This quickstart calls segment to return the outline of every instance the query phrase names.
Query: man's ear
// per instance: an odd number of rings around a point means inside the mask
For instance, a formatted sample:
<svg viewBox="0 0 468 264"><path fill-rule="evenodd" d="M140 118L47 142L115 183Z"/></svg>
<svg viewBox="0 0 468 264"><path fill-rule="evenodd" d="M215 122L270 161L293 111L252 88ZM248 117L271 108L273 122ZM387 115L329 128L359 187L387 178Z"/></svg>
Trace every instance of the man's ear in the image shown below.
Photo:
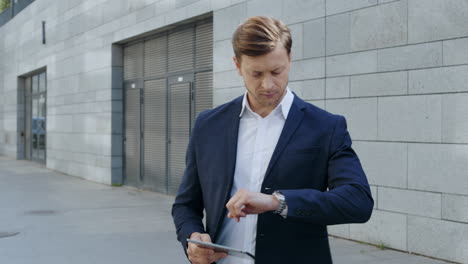
<svg viewBox="0 0 468 264"><path fill-rule="evenodd" d="M241 67L241 65L239 61L238 61L236 56L233 56L233 60L234 62L239 75L242 76Z"/></svg>

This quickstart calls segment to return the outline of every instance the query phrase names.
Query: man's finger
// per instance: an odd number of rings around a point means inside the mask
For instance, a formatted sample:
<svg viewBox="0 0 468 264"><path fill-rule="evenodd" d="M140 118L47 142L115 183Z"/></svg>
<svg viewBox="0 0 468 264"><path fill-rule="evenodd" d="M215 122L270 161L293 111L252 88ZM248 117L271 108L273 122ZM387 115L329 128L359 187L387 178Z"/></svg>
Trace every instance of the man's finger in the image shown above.
<svg viewBox="0 0 468 264"><path fill-rule="evenodd" d="M245 196L244 196L237 200L238 201L234 204L233 208L235 217L236 216L240 216L242 212L242 210L245 206L246 200L247 200Z"/></svg>
<svg viewBox="0 0 468 264"><path fill-rule="evenodd" d="M209 235L210 234L201 234L200 237L201 241L206 242L207 242L211 243L211 239Z"/></svg>
<svg viewBox="0 0 468 264"><path fill-rule="evenodd" d="M218 261L220 259L224 258L228 256L226 253L222 252L216 252L216 254L211 257L210 258L210 263Z"/></svg>
<svg viewBox="0 0 468 264"><path fill-rule="evenodd" d="M226 205L226 206L228 209L232 207L239 198L240 197L240 193L238 192L236 192L230 199Z"/></svg>

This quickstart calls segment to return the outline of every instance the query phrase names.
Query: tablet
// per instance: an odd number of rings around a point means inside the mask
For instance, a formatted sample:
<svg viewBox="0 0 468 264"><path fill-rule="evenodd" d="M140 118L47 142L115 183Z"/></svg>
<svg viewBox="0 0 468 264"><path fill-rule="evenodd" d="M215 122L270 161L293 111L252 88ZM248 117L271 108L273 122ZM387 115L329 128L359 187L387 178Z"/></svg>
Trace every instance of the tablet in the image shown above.
<svg viewBox="0 0 468 264"><path fill-rule="evenodd" d="M217 244L206 242L198 241L200 240L187 239L187 243L188 242L194 243L204 248L208 248L218 252L223 252L229 255L244 258L251 259L255 260L255 256L248 252Z"/></svg>

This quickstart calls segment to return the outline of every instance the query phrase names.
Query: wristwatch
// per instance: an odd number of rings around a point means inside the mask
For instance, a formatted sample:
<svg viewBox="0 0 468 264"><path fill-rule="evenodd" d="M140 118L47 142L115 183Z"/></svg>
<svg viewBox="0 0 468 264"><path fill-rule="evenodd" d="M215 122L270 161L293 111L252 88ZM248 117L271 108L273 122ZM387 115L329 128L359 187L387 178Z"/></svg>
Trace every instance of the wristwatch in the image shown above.
<svg viewBox="0 0 468 264"><path fill-rule="evenodd" d="M285 196L279 191L274 191L272 195L279 201L279 205L277 209L273 212L276 214L281 214L287 206Z"/></svg>

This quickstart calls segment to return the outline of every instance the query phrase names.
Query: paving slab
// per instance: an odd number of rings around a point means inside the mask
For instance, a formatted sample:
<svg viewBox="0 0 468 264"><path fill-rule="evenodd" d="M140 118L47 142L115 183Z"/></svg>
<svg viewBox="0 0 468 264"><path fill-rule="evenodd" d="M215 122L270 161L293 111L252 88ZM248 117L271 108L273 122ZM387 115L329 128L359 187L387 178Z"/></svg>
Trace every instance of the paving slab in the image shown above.
<svg viewBox="0 0 468 264"><path fill-rule="evenodd" d="M43 166L32 162L15 160L0 156L0 241L0 263L21 264L80 264L84 263L115 264L123 263L155 264L159 263L170 264L188 263L176 238L175 231L170 212L174 197L124 186L114 187L88 181L49 170ZM334 263L379 263L386 264L419 263L440 264L444 262L391 250L382 250L373 246L330 236L330 241Z"/></svg>

